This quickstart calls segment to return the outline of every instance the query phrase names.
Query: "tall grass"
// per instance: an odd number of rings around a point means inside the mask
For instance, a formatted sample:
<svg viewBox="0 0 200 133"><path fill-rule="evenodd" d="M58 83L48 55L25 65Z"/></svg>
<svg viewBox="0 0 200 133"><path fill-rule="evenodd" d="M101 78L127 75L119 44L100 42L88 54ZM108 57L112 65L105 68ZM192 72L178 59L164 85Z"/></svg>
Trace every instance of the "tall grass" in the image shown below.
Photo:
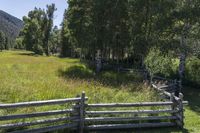
<svg viewBox="0 0 200 133"><path fill-rule="evenodd" d="M84 65L80 63L79 59L62 59L55 57L32 56L32 53L20 51L6 52L0 53L0 91L1 89L0 97L0 101L6 103L13 102L17 102L49 99L64 98L73 97L79 94L84 90L89 98L89 102L104 102L112 101L114 102L121 101L119 102L134 101L149 101L154 100L154 92L147 88L143 88L141 84L137 83L133 75L119 75L113 72L105 72L99 75L95 76L92 70L91 70Z"/></svg>

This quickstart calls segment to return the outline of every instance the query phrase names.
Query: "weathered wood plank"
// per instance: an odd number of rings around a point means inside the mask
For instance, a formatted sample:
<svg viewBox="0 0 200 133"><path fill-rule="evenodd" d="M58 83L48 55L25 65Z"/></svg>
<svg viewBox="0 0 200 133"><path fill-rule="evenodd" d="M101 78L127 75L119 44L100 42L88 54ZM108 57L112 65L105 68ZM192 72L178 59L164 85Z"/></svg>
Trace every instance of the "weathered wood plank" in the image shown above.
<svg viewBox="0 0 200 133"><path fill-rule="evenodd" d="M98 104L88 104L87 107L95 108L100 107L132 107L147 106L166 106L171 105L174 103L172 102L142 102L140 103L109 103L105 104L107 103L103 104L102 103Z"/></svg>
<svg viewBox="0 0 200 133"><path fill-rule="evenodd" d="M176 85L173 84L169 84L171 85L162 85L157 88L161 89L165 89L164 90L168 88L174 87Z"/></svg>
<svg viewBox="0 0 200 133"><path fill-rule="evenodd" d="M38 106L52 105L57 104L62 104L72 102L78 102L82 99L80 98L69 98L67 99L58 99L54 100L40 101L24 102L18 103L4 104L0 104L0 109L16 108L23 107Z"/></svg>
<svg viewBox="0 0 200 133"><path fill-rule="evenodd" d="M157 85L153 84L152 83L152 87L156 89L165 95L171 98L172 93L170 93L164 90L159 88ZM173 96L176 101L181 100L179 99L183 99L183 94L182 93L178 94L180 95L180 98L175 96ZM188 105L188 101L182 101L183 106L184 105Z"/></svg>
<svg viewBox="0 0 200 133"><path fill-rule="evenodd" d="M180 97L180 101L179 99L178 102L179 114L177 114L177 117L179 117L179 122L181 123L176 123L180 126L179 127L183 128L184 124L184 120L183 107L182 99Z"/></svg>
<svg viewBox="0 0 200 133"><path fill-rule="evenodd" d="M151 78L155 79L168 80L169 80L169 79L158 76L154 76Z"/></svg>
<svg viewBox="0 0 200 133"><path fill-rule="evenodd" d="M163 94L167 95L169 98L171 95L171 93L164 91Z"/></svg>
<svg viewBox="0 0 200 133"><path fill-rule="evenodd" d="M36 117L47 116L54 115L63 114L72 113L73 111L72 109L68 109L66 110L57 110L42 112L33 113L27 114L18 114L14 115L0 116L0 120L11 120L16 119L29 118Z"/></svg>
<svg viewBox="0 0 200 133"><path fill-rule="evenodd" d="M145 128L150 127L148 128L157 127L168 127L177 125L174 123L167 122L164 122L160 123L149 123L133 124L112 124L108 125L110 124L102 125L95 125L87 126L86 129L91 130L102 130L117 129L122 129L137 128Z"/></svg>
<svg viewBox="0 0 200 133"><path fill-rule="evenodd" d="M85 118L85 122L114 122L129 121L148 120L174 120L178 118L175 116L150 116L148 117L126 117L128 118L124 117L99 117Z"/></svg>
<svg viewBox="0 0 200 133"><path fill-rule="evenodd" d="M167 92L163 89L162 89L156 85L154 84L152 84L152 87L156 89L166 95L170 97L172 95L168 92ZM163 85L162 87L164 87Z"/></svg>
<svg viewBox="0 0 200 133"><path fill-rule="evenodd" d="M79 133L83 133L84 131L84 126L85 112L85 92L82 92L80 106L80 120L79 129Z"/></svg>
<svg viewBox="0 0 200 133"><path fill-rule="evenodd" d="M110 114L152 114L167 113L176 113L177 111L178 110L173 110L169 109L171 110L165 109L163 110L128 110L114 111L86 111L86 114L89 115L95 115Z"/></svg>
<svg viewBox="0 0 200 133"><path fill-rule="evenodd" d="M35 125L44 124L53 123L63 121L68 121L66 120L70 121L69 120L79 119L79 117L63 117L59 118L54 118L43 120L39 120L28 122L23 122L10 124L0 125L0 129L6 129L11 128L22 127Z"/></svg>
<svg viewBox="0 0 200 133"><path fill-rule="evenodd" d="M63 125L53 126L41 128L27 130L19 131L9 132L12 133L41 133L54 131L62 129L68 129L66 128L70 129L73 128L77 126L77 124L65 124Z"/></svg>

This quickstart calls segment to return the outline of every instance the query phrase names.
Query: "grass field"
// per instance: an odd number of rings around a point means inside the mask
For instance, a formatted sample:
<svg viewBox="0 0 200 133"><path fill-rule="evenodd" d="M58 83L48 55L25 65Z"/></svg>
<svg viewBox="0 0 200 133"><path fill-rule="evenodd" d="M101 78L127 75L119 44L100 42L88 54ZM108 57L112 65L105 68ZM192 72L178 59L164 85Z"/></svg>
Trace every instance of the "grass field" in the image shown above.
<svg viewBox="0 0 200 133"><path fill-rule="evenodd" d="M135 82L130 82L131 79L140 80L140 77L130 75L122 74L117 74L113 72L104 72L97 76L94 76L93 71L89 69L77 59L62 59L55 57L50 57L34 56L30 53L24 52L6 52L0 53L0 83L1 81L0 88L1 92L0 97L0 101L5 103L12 102L17 102L39 100L50 99L65 98L74 97L78 94L85 90L87 96L90 97L89 101L94 103L99 102L107 102L111 101L115 102L142 101L151 100L149 101L155 100L153 96L153 92L148 89L144 89L139 83ZM142 93L138 90L142 89ZM125 79L130 81L126 82Z"/></svg>
<svg viewBox="0 0 200 133"><path fill-rule="evenodd" d="M87 68L87 66L82 63L77 59L62 58L52 57L46 57L33 55L31 52L23 51L5 51L0 53L0 103L9 103L27 101L45 100L50 99L67 98L74 97L84 91L89 98L89 103L118 102L132 102L151 101L155 101L158 99L154 91L142 84L140 75L136 74L129 75L125 74L118 74L114 72L104 72L98 75L94 75L93 71ZM183 130L172 128L140 130L136 130L135 132L158 133L161 132L171 133L192 132L196 133L200 132L200 89L193 89L185 88L184 92L185 98L190 103L188 107L186 107L185 117L185 129ZM0 113L3 114L2 111Z"/></svg>

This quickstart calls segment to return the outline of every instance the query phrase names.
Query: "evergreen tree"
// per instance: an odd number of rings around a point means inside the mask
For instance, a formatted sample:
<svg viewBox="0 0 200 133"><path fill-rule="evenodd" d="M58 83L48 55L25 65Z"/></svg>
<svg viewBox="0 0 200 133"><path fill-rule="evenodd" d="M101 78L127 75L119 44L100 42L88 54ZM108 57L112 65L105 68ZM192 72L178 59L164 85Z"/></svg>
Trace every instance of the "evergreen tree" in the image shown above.
<svg viewBox="0 0 200 133"><path fill-rule="evenodd" d="M1 30L0 33L0 50L1 52L4 48L5 50L5 35Z"/></svg>
<svg viewBox="0 0 200 133"><path fill-rule="evenodd" d="M61 38L61 49L60 56L63 57L69 57L70 55L69 50L70 52L69 47L69 34L67 33L69 33L68 29L67 20L67 13L66 15L67 11L68 10L65 10L63 19L61 31L61 36L60 34Z"/></svg>

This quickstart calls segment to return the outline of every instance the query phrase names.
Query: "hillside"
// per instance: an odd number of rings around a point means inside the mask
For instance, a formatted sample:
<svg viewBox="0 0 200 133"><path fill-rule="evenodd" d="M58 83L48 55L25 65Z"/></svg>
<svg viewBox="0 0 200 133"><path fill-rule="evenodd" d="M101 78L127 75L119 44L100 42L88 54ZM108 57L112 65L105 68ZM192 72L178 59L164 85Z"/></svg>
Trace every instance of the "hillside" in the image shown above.
<svg viewBox="0 0 200 133"><path fill-rule="evenodd" d="M1 10L0 11L0 31L3 31L5 35L9 38L13 38L12 39L17 37L20 31L23 26L23 22L19 19Z"/></svg>

